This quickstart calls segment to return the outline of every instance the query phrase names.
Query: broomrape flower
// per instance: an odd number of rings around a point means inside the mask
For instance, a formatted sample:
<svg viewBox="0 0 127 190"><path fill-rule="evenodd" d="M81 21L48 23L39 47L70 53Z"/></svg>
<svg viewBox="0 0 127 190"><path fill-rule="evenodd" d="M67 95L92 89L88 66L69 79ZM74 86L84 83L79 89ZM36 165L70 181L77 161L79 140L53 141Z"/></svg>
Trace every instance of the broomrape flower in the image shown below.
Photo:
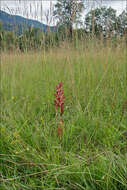
<svg viewBox="0 0 127 190"><path fill-rule="evenodd" d="M59 137L59 131L61 131L60 126L60 125L63 121L62 117L64 110L64 101L65 97L63 95L64 91L63 93L62 82L60 82L56 87L56 93L53 95L57 98L54 100L54 104L56 108L56 115L57 121L58 135Z"/></svg>

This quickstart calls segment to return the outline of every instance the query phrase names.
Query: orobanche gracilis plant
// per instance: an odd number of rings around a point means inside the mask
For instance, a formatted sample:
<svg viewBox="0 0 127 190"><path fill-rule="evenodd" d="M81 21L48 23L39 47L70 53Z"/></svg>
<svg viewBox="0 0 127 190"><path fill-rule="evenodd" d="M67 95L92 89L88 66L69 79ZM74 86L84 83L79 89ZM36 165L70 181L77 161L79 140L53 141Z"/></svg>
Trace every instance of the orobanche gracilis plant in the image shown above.
<svg viewBox="0 0 127 190"><path fill-rule="evenodd" d="M56 109L56 119L58 131L58 137L60 132L61 134L61 124L63 121L62 117L64 109L64 102L65 96L64 98L63 93L62 82L60 82L56 87L56 93L53 95L56 97L54 101L54 102Z"/></svg>

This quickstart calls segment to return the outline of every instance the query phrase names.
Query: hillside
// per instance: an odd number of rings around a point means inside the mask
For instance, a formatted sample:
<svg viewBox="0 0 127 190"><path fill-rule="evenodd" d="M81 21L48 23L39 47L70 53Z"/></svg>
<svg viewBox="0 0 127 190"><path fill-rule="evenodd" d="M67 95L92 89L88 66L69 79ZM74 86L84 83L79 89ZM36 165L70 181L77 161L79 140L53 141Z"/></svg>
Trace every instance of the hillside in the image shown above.
<svg viewBox="0 0 127 190"><path fill-rule="evenodd" d="M4 29L8 31L13 31L19 34L21 34L23 30L28 28L29 27L38 28L45 32L47 31L48 27L48 26L38 21L30 19L25 18L21 16L16 15L12 15L5 12L1 10L0 11L0 22L2 22L3 28ZM52 31L55 31L55 27L50 27L51 32Z"/></svg>

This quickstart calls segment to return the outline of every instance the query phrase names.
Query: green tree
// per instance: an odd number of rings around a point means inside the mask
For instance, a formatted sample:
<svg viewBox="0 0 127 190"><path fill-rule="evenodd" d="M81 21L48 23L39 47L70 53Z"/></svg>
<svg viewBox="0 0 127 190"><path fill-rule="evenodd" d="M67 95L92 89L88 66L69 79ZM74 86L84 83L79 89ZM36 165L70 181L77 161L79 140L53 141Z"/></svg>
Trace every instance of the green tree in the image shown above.
<svg viewBox="0 0 127 190"><path fill-rule="evenodd" d="M127 12L125 11L123 11L118 17L118 29L120 34L122 35L126 33L127 33Z"/></svg>
<svg viewBox="0 0 127 190"><path fill-rule="evenodd" d="M84 8L83 0L57 0L57 2L55 6L54 15L58 22L58 26L60 29L60 27L64 28L63 27L68 29L70 35L72 38L72 32L74 23L75 24L81 24L81 14Z"/></svg>
<svg viewBox="0 0 127 190"><path fill-rule="evenodd" d="M8 31L4 34L6 34L5 37L6 45L6 49L11 50L13 50L15 47L15 38L16 40L15 35L13 32Z"/></svg>
<svg viewBox="0 0 127 190"><path fill-rule="evenodd" d="M3 47L3 39L4 33L2 25L2 22L0 22L0 51Z"/></svg>
<svg viewBox="0 0 127 190"><path fill-rule="evenodd" d="M95 10L91 10L91 11L87 13L85 20L85 24L86 28L87 31L92 32L94 30L95 32L96 34L102 32L106 35L112 32L115 32L117 28L117 21L116 10L112 9L114 8L108 7L110 8L103 7L101 8L96 8ZM94 18L93 16L94 14ZM94 26L94 29L93 28Z"/></svg>

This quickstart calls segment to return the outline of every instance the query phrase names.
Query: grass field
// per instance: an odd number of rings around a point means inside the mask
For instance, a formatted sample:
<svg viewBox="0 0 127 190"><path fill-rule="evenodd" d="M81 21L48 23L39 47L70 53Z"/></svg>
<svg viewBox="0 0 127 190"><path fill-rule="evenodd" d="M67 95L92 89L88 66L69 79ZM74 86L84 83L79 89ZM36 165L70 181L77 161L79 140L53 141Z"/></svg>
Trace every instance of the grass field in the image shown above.
<svg viewBox="0 0 127 190"><path fill-rule="evenodd" d="M127 188L127 126L127 109L125 102L127 99L127 79L126 81L127 67L126 61L127 55L127 50L124 45L120 44L116 47L97 43L86 46L80 46L76 49L65 44L60 48L51 50L46 52L14 53L1 53L1 127L0 150L0 178L1 190L46 190L50 189L69 190L126 190ZM56 120L56 112L54 104L56 85L61 81L63 84L65 101L61 136L58 136Z"/></svg>

